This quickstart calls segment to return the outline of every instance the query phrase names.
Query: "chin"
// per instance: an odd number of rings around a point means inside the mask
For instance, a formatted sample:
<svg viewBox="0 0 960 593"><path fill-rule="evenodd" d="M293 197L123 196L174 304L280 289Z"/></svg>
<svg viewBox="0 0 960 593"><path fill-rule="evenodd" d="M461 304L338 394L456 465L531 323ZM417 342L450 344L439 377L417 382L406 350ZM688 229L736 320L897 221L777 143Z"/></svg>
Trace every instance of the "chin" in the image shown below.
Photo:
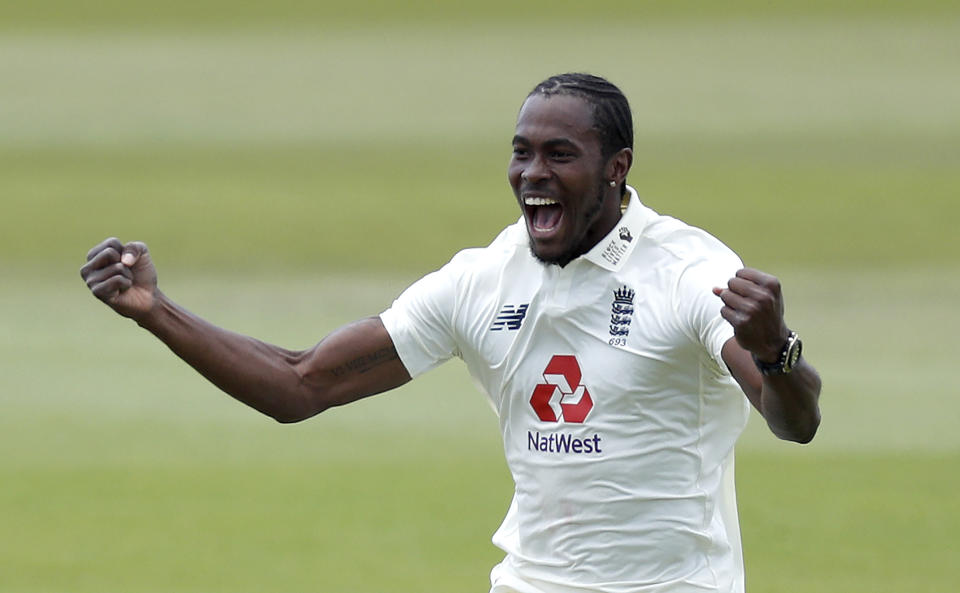
<svg viewBox="0 0 960 593"><path fill-rule="evenodd" d="M535 259L546 265L556 265L563 267L573 260L568 251L562 254L546 254L537 250L537 249L531 240L529 247L531 253Z"/></svg>

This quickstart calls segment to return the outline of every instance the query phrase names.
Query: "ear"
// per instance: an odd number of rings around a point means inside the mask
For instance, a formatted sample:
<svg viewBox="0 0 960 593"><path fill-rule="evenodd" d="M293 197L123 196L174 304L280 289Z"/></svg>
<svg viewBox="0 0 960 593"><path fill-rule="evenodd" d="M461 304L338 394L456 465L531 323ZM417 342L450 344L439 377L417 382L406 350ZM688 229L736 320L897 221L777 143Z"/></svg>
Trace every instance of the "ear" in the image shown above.
<svg viewBox="0 0 960 593"><path fill-rule="evenodd" d="M605 172L606 174L605 179L616 181L618 187L625 179L632 165L633 159L632 149L628 148L624 148L612 155L608 161Z"/></svg>

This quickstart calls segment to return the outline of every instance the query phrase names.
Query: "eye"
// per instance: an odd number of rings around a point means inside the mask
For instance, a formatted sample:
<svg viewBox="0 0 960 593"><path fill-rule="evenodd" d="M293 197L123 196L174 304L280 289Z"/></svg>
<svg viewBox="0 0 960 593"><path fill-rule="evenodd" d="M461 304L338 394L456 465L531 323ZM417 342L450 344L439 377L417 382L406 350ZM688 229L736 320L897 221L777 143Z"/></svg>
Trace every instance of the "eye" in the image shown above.
<svg viewBox="0 0 960 593"><path fill-rule="evenodd" d="M513 153L514 157L519 158L523 158L527 156L527 149L517 146L513 146Z"/></svg>
<svg viewBox="0 0 960 593"><path fill-rule="evenodd" d="M565 160L569 160L573 159L575 155L573 153L564 151L554 151L549 154L551 159L564 161Z"/></svg>

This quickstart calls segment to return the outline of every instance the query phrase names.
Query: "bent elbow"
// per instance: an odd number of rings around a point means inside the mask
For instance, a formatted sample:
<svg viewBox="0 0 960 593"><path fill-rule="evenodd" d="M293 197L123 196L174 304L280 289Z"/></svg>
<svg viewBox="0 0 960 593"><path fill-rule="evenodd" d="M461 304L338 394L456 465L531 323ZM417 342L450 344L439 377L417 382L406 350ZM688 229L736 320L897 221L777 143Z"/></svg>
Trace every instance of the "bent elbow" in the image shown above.
<svg viewBox="0 0 960 593"><path fill-rule="evenodd" d="M269 416L278 423L281 424L295 424L307 419L307 416L301 415L286 414L278 413L274 413Z"/></svg>
<svg viewBox="0 0 960 593"><path fill-rule="evenodd" d="M281 424L295 424L311 418L325 410L326 408L310 411L298 410L294 410L276 411L268 415L277 422Z"/></svg>
<svg viewBox="0 0 960 593"><path fill-rule="evenodd" d="M800 433L795 434L790 440L801 445L805 445L810 443L814 438L817 431L817 427L813 427L812 429L806 432Z"/></svg>
<svg viewBox="0 0 960 593"><path fill-rule="evenodd" d="M771 426L771 429L777 437L783 440L794 442L803 445L809 444L813 440L817 433L821 420L819 412L815 412L810 418L803 422L794 424L788 427L782 427L778 428Z"/></svg>
<svg viewBox="0 0 960 593"><path fill-rule="evenodd" d="M266 413L280 424L292 424L304 421L330 408L331 404L326 390L317 385L311 385L308 378L298 366L294 364L291 368L294 380L276 393L275 402L277 406Z"/></svg>
<svg viewBox="0 0 960 593"><path fill-rule="evenodd" d="M315 399L298 391L283 398L284 404L276 407L265 413L280 424L291 424L298 423L313 417L329 408L330 406L320 402Z"/></svg>

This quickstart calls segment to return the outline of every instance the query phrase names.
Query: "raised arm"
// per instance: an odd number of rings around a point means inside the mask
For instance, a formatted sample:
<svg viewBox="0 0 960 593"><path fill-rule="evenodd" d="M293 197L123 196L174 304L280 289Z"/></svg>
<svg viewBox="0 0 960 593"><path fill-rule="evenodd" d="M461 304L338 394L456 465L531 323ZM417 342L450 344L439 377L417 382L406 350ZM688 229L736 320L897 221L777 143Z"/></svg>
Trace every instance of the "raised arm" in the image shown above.
<svg viewBox="0 0 960 593"><path fill-rule="evenodd" d="M375 317L360 320L336 330L311 349L300 351L291 351L217 327L180 307L164 295L157 287L157 276L146 245L138 242L124 244L111 237L90 250L81 273L92 293L118 313L134 320L161 340L176 354L218 387L236 399L281 422L296 422L310 417L330 407L344 404L397 387L411 379L399 358L391 339L379 318Z"/></svg>
<svg viewBox="0 0 960 593"><path fill-rule="evenodd" d="M765 419L772 432L781 439L805 443L813 439L820 422L819 400L821 381L817 371L801 356L788 373L761 374L754 357L762 364L773 365L779 361L791 334L784 320L784 305L779 279L757 270L747 268L738 271L725 288L715 288L714 292L725 303L720 313L734 327L735 337L727 341L722 350L723 359L750 401Z"/></svg>

